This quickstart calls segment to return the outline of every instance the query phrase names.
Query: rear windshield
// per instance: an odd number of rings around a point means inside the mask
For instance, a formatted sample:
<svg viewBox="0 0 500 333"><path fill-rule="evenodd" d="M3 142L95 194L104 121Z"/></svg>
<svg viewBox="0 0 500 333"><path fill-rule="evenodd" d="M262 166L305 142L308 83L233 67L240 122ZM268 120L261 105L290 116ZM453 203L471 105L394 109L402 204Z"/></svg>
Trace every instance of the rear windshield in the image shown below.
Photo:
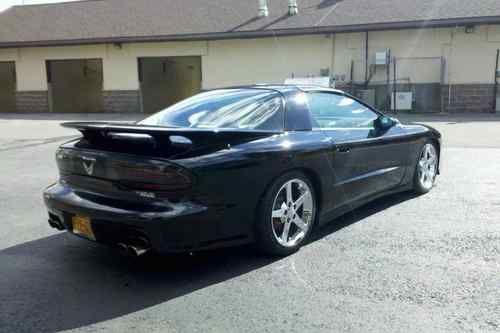
<svg viewBox="0 0 500 333"><path fill-rule="evenodd" d="M240 129L277 130L284 130L284 116L282 95L274 91L259 89L226 89L206 92L194 96L174 105L147 118L138 124L171 127L205 128L210 129L217 128Z"/></svg>

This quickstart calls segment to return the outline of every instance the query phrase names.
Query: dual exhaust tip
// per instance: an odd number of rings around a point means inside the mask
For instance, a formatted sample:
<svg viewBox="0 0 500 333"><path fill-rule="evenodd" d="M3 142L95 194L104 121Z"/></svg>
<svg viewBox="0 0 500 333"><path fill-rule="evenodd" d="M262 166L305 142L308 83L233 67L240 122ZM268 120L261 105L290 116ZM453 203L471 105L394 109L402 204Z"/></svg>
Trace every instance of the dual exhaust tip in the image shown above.
<svg viewBox="0 0 500 333"><path fill-rule="evenodd" d="M150 251L151 247L148 240L141 238L139 238L130 243L118 243L118 247L120 251L123 255L135 257L139 257L144 255ZM64 225L57 219L51 218L49 221L49 225L57 230L61 231L66 229Z"/></svg>
<svg viewBox="0 0 500 333"><path fill-rule="evenodd" d="M141 238L132 244L122 243L118 243L118 247L121 253L126 256L137 257L143 256L144 255L149 252L150 252L151 248L148 241L144 239Z"/></svg>

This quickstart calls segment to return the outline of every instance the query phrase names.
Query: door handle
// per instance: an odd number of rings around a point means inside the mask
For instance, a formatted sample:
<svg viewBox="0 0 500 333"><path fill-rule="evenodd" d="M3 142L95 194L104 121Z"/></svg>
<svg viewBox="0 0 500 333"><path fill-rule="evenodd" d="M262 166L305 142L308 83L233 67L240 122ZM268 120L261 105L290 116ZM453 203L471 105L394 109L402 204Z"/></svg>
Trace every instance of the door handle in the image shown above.
<svg viewBox="0 0 500 333"><path fill-rule="evenodd" d="M336 148L337 152L342 153L349 153L351 151L350 147L346 146L340 146Z"/></svg>

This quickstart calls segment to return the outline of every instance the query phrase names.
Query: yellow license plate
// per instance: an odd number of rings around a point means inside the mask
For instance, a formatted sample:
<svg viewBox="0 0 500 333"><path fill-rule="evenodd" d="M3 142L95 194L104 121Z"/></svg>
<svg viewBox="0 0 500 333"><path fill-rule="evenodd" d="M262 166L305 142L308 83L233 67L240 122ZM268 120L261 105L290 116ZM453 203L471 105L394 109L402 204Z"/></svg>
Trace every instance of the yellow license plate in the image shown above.
<svg viewBox="0 0 500 333"><path fill-rule="evenodd" d="M72 216L72 220L73 232L74 234L79 235L92 240L95 240L95 236L92 227L90 218L82 216Z"/></svg>

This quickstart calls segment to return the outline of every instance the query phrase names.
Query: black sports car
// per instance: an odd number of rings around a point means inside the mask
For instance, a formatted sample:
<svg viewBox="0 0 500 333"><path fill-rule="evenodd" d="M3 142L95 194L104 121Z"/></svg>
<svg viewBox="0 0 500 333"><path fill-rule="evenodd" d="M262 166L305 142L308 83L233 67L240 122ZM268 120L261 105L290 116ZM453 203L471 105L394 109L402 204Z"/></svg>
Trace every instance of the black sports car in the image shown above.
<svg viewBox="0 0 500 333"><path fill-rule="evenodd" d="M50 226L96 241L118 246L129 254L140 255L151 250L161 253L192 251L253 242L264 252L277 255L286 255L298 249L305 241L313 228L382 195L411 189L424 194L432 188L439 170L441 135L434 129L421 125L403 125L342 91L305 86L259 86L220 89L201 93L135 124L100 123L90 122L66 123L62 126L79 130L84 136L62 145L56 153L61 180L45 190L44 197L49 213Z"/></svg>

